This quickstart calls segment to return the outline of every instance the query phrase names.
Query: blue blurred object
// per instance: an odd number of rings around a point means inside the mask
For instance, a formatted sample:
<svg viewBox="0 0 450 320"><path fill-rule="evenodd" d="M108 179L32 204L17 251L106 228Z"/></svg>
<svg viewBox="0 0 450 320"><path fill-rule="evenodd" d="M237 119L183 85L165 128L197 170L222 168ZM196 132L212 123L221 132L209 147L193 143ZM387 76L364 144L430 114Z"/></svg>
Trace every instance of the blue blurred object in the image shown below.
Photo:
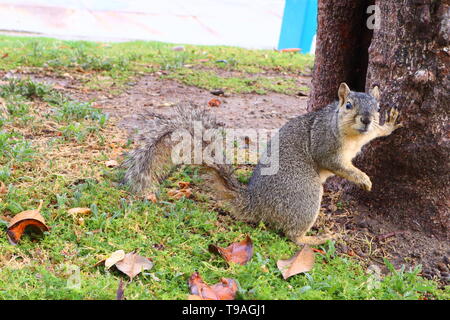
<svg viewBox="0 0 450 320"><path fill-rule="evenodd" d="M286 0L282 24L279 42L278 49L299 48L301 53L310 53L312 48L313 39L317 29L317 22L318 0Z"/></svg>

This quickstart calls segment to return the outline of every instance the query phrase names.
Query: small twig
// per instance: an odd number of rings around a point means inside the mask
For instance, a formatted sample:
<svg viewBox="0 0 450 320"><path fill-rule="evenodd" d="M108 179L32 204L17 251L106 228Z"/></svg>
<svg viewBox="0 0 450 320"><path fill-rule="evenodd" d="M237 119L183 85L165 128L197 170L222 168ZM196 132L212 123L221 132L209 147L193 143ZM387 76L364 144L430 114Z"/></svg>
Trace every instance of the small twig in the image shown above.
<svg viewBox="0 0 450 320"><path fill-rule="evenodd" d="M388 233L381 235L379 235L375 238L379 241L382 241L392 237L398 236L396 235L404 233L404 231L395 231L393 232Z"/></svg>

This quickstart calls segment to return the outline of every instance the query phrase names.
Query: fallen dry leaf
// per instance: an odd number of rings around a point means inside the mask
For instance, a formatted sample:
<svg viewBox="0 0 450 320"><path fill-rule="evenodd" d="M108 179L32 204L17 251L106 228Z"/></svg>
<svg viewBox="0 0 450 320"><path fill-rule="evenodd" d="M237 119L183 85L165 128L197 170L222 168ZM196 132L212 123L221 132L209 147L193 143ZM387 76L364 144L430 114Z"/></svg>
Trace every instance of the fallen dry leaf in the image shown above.
<svg viewBox="0 0 450 320"><path fill-rule="evenodd" d="M114 265L118 262L124 259L125 255L125 254L124 250L118 250L114 252L113 252L110 257L105 260L105 267L108 269Z"/></svg>
<svg viewBox="0 0 450 320"><path fill-rule="evenodd" d="M190 292L192 294L188 297L190 300L194 300L193 298L200 300L218 300L218 298L216 294L209 285L206 284L200 276L198 272L194 272L189 279L188 283Z"/></svg>
<svg viewBox="0 0 450 320"><path fill-rule="evenodd" d="M208 103L209 106L212 107L219 107L221 103L221 101L215 98L212 98Z"/></svg>
<svg viewBox="0 0 450 320"><path fill-rule="evenodd" d="M115 264L116 268L123 273L127 275L132 279L141 272L145 270L150 270L153 266L153 262L146 258L139 255L134 252L130 252L132 253L127 253L123 259Z"/></svg>
<svg viewBox="0 0 450 320"><path fill-rule="evenodd" d="M188 283L191 294L188 297L189 300L234 300L238 289L236 281L234 279L226 278L221 279L220 283L210 286L205 283L200 276L198 272L194 272L190 277Z"/></svg>
<svg viewBox="0 0 450 320"><path fill-rule="evenodd" d="M147 195L146 198L148 200L154 203L157 203L157 198L155 194L153 193L151 193Z"/></svg>
<svg viewBox="0 0 450 320"><path fill-rule="evenodd" d="M5 184L1 181L0 182L0 196L8 193L8 190Z"/></svg>
<svg viewBox="0 0 450 320"><path fill-rule="evenodd" d="M221 278L221 282L212 286L213 291L216 292L217 295L220 300L234 300L238 289L237 284L235 280L230 278Z"/></svg>
<svg viewBox="0 0 450 320"><path fill-rule="evenodd" d="M209 251L215 253L220 254L227 262L231 262L239 264L244 265L252 258L253 252L253 244L251 239L247 234L246 239L240 242L233 243L229 246L225 248L220 247L215 245L209 245Z"/></svg>
<svg viewBox="0 0 450 320"><path fill-rule="evenodd" d="M179 188L181 189L185 189L189 187L190 186L190 182L183 181L179 181L178 184Z"/></svg>
<svg viewBox="0 0 450 320"><path fill-rule="evenodd" d="M115 160L109 160L105 162L105 165L110 168L116 167L120 164Z"/></svg>
<svg viewBox="0 0 450 320"><path fill-rule="evenodd" d="M45 223L45 219L43 217L40 213L40 210L42 206L42 200L38 208L38 209L24 211L18 214L11 219L8 226L7 235L8 239L10 243L15 245L20 240L24 233L30 230L37 233L42 233L49 230Z"/></svg>
<svg viewBox="0 0 450 320"><path fill-rule="evenodd" d="M292 276L300 273L307 272L311 270L314 264L315 260L314 252L309 246L305 245L302 250L300 250L291 258L287 260L277 260L277 267L281 272L285 280Z"/></svg>
<svg viewBox="0 0 450 320"><path fill-rule="evenodd" d="M191 197L192 193L192 189L188 188L184 189L178 190L173 189L168 191L168 193L169 197L174 198L172 199L178 200L184 197L188 198Z"/></svg>
<svg viewBox="0 0 450 320"><path fill-rule="evenodd" d="M74 216L79 215L84 215L92 213L90 208L72 208L68 210L68 212L69 214Z"/></svg>

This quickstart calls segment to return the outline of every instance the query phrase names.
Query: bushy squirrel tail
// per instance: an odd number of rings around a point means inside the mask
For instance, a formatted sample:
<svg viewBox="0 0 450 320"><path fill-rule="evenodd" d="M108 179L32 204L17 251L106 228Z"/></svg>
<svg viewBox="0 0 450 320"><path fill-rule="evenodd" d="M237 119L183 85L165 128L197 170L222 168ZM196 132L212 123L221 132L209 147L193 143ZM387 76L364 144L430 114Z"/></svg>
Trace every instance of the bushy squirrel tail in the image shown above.
<svg viewBox="0 0 450 320"><path fill-rule="evenodd" d="M223 128L223 124L218 122L206 109L189 105L185 106L176 106L174 115L169 117L149 112L141 116L145 125L143 131L139 133L137 141L139 146L128 154L122 166L126 169L123 183L128 184L132 191L139 193L147 189L155 190L161 181L165 179L177 167L172 158L172 149L178 142L172 140L172 135L179 130L190 133L192 138L194 134L194 126L201 124L202 130ZM245 189L234 176L232 166L228 164L203 163L195 165L202 167L202 173L206 173L207 184L212 190L213 196L219 200L235 200L242 196ZM202 142L204 147L206 142Z"/></svg>

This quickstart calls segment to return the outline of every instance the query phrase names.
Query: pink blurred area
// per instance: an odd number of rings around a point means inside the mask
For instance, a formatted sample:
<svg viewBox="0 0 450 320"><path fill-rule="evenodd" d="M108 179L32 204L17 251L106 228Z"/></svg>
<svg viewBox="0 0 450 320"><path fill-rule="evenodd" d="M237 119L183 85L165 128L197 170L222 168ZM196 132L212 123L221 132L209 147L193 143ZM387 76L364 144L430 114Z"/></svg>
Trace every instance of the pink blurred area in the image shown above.
<svg viewBox="0 0 450 320"><path fill-rule="evenodd" d="M158 0L0 0L0 28L2 32L23 34L30 33L67 39L80 39L104 41L151 40L175 43L213 45L230 45L251 48L275 48L278 42L284 6L284 0Z"/></svg>

